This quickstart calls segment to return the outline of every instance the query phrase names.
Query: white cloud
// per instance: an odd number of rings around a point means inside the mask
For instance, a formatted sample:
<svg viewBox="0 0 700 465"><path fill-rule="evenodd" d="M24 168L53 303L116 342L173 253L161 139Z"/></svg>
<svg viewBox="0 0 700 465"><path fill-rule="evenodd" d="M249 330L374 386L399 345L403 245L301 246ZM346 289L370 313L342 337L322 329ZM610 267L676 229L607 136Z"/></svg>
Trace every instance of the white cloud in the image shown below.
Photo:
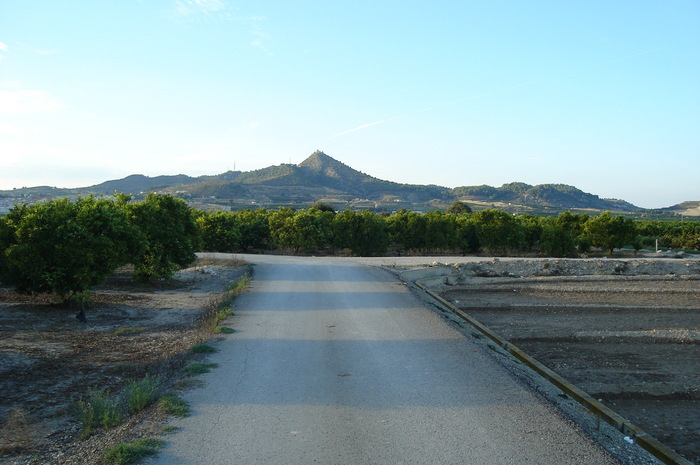
<svg viewBox="0 0 700 465"><path fill-rule="evenodd" d="M49 50L37 49L33 49L32 52L39 55L52 55L58 53L58 51L54 50Z"/></svg>
<svg viewBox="0 0 700 465"><path fill-rule="evenodd" d="M227 4L222 0L179 0L175 2L174 13L177 20L189 20L193 21L201 19L213 18L222 19L226 19L230 16L228 12L229 8Z"/></svg>
<svg viewBox="0 0 700 465"><path fill-rule="evenodd" d="M168 13L168 17L177 22L193 22L214 20L239 22L242 23L252 25L250 45L259 49L267 55L273 55L271 48L276 42L267 32L262 30L259 23L267 20L267 17L258 15L241 15L237 14L238 8L231 7L228 3L223 0L176 0L173 8Z"/></svg>
<svg viewBox="0 0 700 465"><path fill-rule="evenodd" d="M261 29L257 22L257 19L253 21L253 32L252 30L253 40L249 43L253 46L259 49L268 55L274 55L270 48L274 43L274 41L270 35Z"/></svg>
<svg viewBox="0 0 700 465"><path fill-rule="evenodd" d="M5 52L9 51L9 50L8 46L4 43L0 42L0 51L4 51Z"/></svg>
<svg viewBox="0 0 700 465"><path fill-rule="evenodd" d="M48 112L57 110L61 105L48 94L42 91L36 90L20 90L14 89L12 90L0 90L0 113L13 114Z"/></svg>
<svg viewBox="0 0 700 465"><path fill-rule="evenodd" d="M11 136L24 136L28 131L24 128L19 126L8 124L4 124L0 123L0 134L3 134Z"/></svg>

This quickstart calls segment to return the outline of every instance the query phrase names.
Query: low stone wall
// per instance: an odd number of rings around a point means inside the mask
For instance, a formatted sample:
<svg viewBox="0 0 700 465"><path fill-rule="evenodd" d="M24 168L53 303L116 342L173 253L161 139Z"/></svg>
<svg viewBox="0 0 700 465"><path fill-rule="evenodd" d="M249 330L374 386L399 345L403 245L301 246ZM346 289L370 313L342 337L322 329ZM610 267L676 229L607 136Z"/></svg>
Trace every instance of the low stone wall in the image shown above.
<svg viewBox="0 0 700 465"><path fill-rule="evenodd" d="M472 260L452 263L448 261L440 263L436 262L429 266L416 269L404 270L398 273L404 281L413 282L420 280L426 286L445 284L459 284L472 277L508 277L512 278L521 277L574 276L595 276L599 278L606 276L692 276L700 278L700 259L690 258L640 258L618 259L599 258L591 259L546 259L494 258L481 261Z"/></svg>
<svg viewBox="0 0 700 465"><path fill-rule="evenodd" d="M649 275L700 275L700 260L694 259L549 259L527 260L506 260L495 259L485 262L465 263L454 266L454 273L459 275L490 277L551 276L624 275L628 276Z"/></svg>

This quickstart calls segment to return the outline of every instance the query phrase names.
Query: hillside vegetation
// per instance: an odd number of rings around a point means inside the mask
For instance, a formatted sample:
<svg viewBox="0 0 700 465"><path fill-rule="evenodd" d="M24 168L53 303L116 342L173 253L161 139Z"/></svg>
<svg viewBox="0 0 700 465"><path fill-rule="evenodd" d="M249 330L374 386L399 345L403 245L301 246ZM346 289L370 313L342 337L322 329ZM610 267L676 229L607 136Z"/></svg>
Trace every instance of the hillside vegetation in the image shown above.
<svg viewBox="0 0 700 465"><path fill-rule="evenodd" d="M624 200L604 199L569 185L555 184L530 185L522 182L514 182L495 187L486 185L457 187L452 189L436 185L417 185L397 183L376 178L356 170L317 150L298 165L283 164L247 172L231 171L216 175L193 177L182 175L150 177L138 174L88 187L67 189L39 187L0 191L0 207L4 203L6 211L15 202L33 202L63 196L111 195L118 191L139 198L149 192L168 193L184 199L192 206L204 209L243 209L253 207L277 208L281 206L303 208L318 201L330 203L339 209L386 211L391 212L402 208L419 211L444 210L455 201L465 202L473 209L497 208L509 212L554 215L567 210L586 212L607 211L648 216L671 217L677 214L700 216L700 202L687 202L677 206L656 210L643 210Z"/></svg>

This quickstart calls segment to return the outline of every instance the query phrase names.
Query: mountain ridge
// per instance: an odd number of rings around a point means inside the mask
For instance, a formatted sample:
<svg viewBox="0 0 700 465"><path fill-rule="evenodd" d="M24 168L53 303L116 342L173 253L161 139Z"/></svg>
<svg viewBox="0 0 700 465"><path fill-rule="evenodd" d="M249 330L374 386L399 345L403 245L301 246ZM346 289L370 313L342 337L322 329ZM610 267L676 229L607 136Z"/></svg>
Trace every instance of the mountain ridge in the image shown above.
<svg viewBox="0 0 700 465"><path fill-rule="evenodd" d="M566 210L612 211L630 213L645 210L623 200L602 198L565 184L549 184L531 185L520 182L505 183L500 187L484 185L449 188L436 185L421 185L405 184L379 179L356 170L321 151L316 151L299 164L281 164L246 172L230 171L216 175L190 176L182 174L150 177L139 173L87 187L65 189L42 187L16 189L0 192L0 197L44 194L48 196L75 195L110 195L116 192L137 195L152 191L170 193L184 198L191 203L202 203L201 199L208 199L209 204L243 208L253 206L304 206L319 201L334 203L339 207L387 209L410 208L442 208L455 201L463 201L477 208L495 207L514 212L553 213ZM676 208L689 212L697 211L698 202L691 201L654 211L672 213Z"/></svg>

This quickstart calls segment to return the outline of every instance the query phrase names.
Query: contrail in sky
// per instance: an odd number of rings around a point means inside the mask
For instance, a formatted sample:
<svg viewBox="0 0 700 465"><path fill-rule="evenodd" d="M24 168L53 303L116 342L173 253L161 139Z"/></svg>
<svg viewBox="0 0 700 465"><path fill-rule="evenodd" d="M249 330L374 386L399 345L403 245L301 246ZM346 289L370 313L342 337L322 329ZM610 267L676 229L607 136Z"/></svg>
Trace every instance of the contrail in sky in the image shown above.
<svg viewBox="0 0 700 465"><path fill-rule="evenodd" d="M481 98L509 91L510 90L529 85L540 81L540 79L506 87L493 91L462 98L417 110L406 114L393 117L361 125L348 130L343 131L328 138L330 139L338 137L360 130L373 126L385 123L408 116L456 104L462 102Z"/></svg>
<svg viewBox="0 0 700 465"><path fill-rule="evenodd" d="M382 120L377 121L359 126L339 133L332 136L329 138L335 138L341 136L369 127L381 124L403 117L404 115L398 116Z"/></svg>
<svg viewBox="0 0 700 465"><path fill-rule="evenodd" d="M511 90L527 86L550 79L552 77L529 81L484 93L470 96L439 104L410 112L406 114L393 117L358 126L352 129L346 130L329 137L331 139L370 127L382 124L412 115L445 107L470 100L474 100L510 91ZM665 47L656 47L609 61L593 64L592 67L602 66L615 63L661 50Z"/></svg>

